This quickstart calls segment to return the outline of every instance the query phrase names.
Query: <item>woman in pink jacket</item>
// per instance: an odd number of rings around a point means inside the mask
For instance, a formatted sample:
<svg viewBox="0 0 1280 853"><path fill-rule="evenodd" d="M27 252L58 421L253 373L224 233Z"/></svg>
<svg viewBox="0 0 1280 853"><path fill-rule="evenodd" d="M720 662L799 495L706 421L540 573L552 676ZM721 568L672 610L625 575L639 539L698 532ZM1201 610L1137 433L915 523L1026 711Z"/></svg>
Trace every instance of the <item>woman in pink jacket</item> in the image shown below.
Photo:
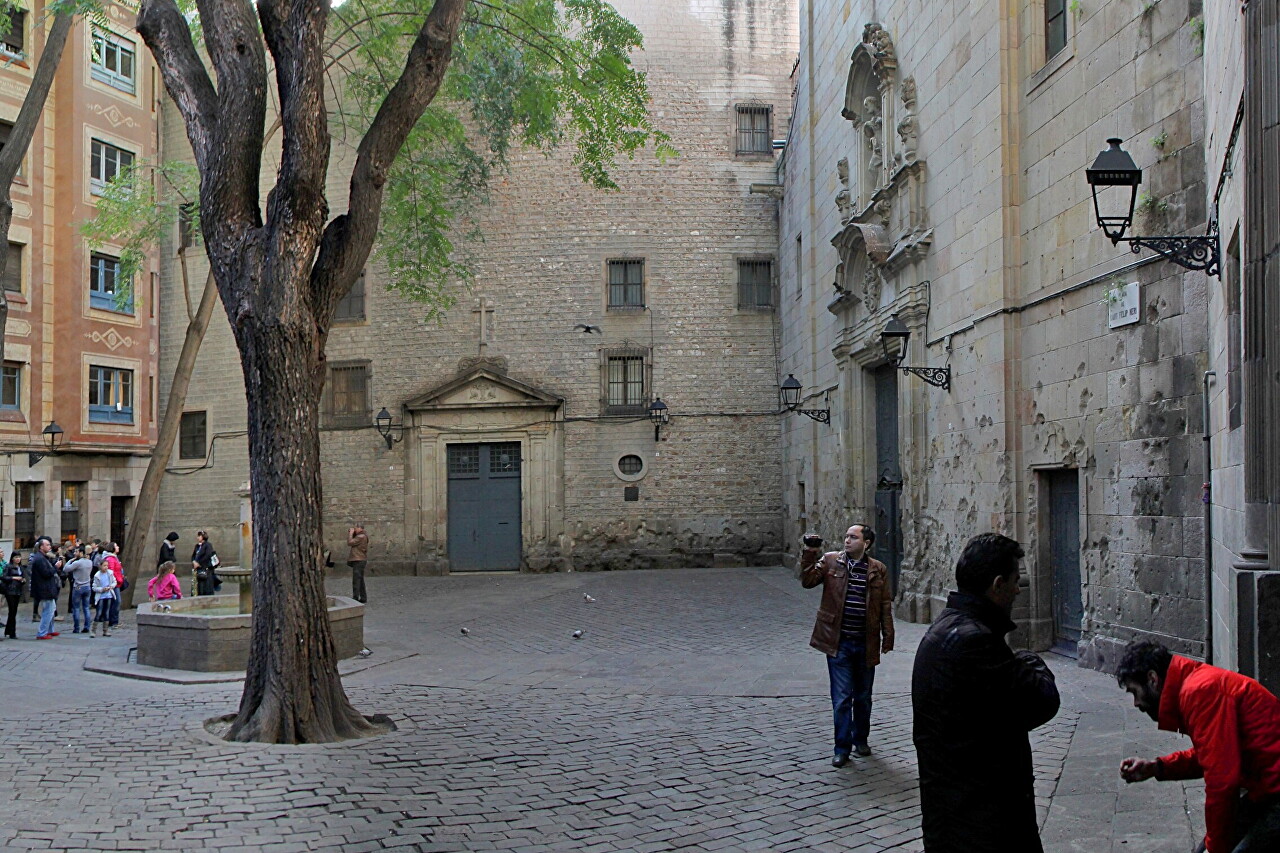
<svg viewBox="0 0 1280 853"><path fill-rule="evenodd" d="M175 574L176 564L170 560L159 566L157 575L148 581L148 599L153 602L180 599L182 596L180 583Z"/></svg>

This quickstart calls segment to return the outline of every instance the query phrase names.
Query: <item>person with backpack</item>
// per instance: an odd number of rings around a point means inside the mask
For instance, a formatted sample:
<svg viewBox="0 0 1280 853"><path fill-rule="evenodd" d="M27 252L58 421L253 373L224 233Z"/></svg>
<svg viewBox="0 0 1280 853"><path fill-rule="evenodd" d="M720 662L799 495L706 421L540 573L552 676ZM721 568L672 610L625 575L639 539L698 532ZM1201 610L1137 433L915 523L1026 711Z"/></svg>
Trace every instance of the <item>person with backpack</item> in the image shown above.
<svg viewBox="0 0 1280 853"><path fill-rule="evenodd" d="M116 584L109 607L110 628L115 629L119 622L119 617L121 594L129 586L123 567L118 556L120 548L119 544L115 542L107 542L104 547L106 552L101 566L111 571L116 580Z"/></svg>

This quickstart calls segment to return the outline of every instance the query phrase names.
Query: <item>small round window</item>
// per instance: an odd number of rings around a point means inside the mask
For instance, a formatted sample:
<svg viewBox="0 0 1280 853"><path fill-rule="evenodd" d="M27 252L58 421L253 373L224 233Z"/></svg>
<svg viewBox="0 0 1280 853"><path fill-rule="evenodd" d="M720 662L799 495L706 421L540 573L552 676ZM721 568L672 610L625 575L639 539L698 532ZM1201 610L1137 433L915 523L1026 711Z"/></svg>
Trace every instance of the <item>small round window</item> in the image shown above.
<svg viewBox="0 0 1280 853"><path fill-rule="evenodd" d="M619 459L617 465L620 473L627 476L632 476L640 474L644 468L644 462L638 455L628 454Z"/></svg>

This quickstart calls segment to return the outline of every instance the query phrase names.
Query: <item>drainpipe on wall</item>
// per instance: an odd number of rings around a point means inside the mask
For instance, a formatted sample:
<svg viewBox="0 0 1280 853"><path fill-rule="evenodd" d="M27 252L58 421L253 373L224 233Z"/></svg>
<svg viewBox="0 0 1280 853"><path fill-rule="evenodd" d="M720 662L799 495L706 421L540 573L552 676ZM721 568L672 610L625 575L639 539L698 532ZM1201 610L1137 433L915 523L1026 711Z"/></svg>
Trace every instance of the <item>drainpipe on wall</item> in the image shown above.
<svg viewBox="0 0 1280 853"><path fill-rule="evenodd" d="M1210 413L1209 387L1212 379L1216 379L1216 371L1206 371L1203 376L1202 405L1203 427L1203 459L1205 478L1203 486L1202 501L1204 506L1205 616L1205 663L1213 664L1213 591L1214 577L1213 572L1212 505L1212 487Z"/></svg>

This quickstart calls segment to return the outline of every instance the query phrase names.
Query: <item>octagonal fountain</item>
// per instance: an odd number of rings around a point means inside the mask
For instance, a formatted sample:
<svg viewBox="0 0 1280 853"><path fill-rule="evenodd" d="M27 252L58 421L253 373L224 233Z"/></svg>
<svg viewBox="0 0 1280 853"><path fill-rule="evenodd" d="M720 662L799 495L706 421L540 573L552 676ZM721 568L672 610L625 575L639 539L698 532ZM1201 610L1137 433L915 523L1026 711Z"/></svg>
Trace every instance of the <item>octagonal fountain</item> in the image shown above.
<svg viewBox="0 0 1280 853"><path fill-rule="evenodd" d="M217 572L225 583L235 583L239 589L236 593L194 597L137 605L137 660L139 664L161 668L208 672L240 671L247 668L251 636L253 602L250 569L235 566L221 566ZM329 595L327 599L327 610L338 659L356 657L363 648L363 619L364 605L350 598Z"/></svg>

